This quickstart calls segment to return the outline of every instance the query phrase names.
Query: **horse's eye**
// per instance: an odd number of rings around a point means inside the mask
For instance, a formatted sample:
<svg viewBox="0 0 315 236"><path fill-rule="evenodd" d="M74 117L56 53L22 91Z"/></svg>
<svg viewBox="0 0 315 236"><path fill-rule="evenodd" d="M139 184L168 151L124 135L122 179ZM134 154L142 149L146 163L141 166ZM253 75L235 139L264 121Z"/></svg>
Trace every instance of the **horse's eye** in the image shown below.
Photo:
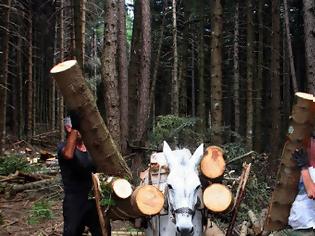
<svg viewBox="0 0 315 236"><path fill-rule="evenodd" d="M168 184L168 189L174 190L173 189L172 185Z"/></svg>
<svg viewBox="0 0 315 236"><path fill-rule="evenodd" d="M196 191L200 189L201 185L198 185L195 189Z"/></svg>

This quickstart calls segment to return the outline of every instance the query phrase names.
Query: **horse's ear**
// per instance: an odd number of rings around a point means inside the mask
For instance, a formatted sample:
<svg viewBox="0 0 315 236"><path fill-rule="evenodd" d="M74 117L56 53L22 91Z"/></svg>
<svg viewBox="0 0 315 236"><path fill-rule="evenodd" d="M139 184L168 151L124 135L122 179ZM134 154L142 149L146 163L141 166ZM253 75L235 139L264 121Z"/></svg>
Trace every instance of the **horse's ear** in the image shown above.
<svg viewBox="0 0 315 236"><path fill-rule="evenodd" d="M173 157L172 151L171 149L166 141L164 141L163 144L163 154L164 154L169 167L170 169L172 165Z"/></svg>
<svg viewBox="0 0 315 236"><path fill-rule="evenodd" d="M190 160L191 160L192 164L196 167L198 166L203 156L204 152L204 144L201 144L195 151Z"/></svg>

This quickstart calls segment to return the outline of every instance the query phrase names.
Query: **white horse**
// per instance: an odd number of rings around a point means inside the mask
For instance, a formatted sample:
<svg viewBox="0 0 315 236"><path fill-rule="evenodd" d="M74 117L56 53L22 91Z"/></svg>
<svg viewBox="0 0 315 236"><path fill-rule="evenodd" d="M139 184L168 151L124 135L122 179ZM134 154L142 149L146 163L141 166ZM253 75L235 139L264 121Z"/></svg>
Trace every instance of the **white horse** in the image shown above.
<svg viewBox="0 0 315 236"><path fill-rule="evenodd" d="M173 152L164 140L163 153L167 161L170 172L167 178L167 192L168 214L155 216L150 221L146 233L147 236L173 236L177 235L186 236L202 236L202 216L201 211L196 209L200 203L201 189L201 185L198 173L198 167L203 154L203 144L200 145L192 156L188 149L174 150Z"/></svg>

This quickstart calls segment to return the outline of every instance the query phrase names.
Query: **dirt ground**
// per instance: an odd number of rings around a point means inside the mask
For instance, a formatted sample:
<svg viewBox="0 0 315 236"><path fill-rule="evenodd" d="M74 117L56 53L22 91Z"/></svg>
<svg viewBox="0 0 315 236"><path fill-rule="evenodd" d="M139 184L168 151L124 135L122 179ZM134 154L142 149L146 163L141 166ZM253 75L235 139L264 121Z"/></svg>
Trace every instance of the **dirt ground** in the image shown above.
<svg viewBox="0 0 315 236"><path fill-rule="evenodd" d="M42 197L39 193L33 194L20 193L11 199L7 199L2 195L0 195L0 204L1 214L3 218L3 225L0 226L0 235L3 236L11 235L18 236L30 235L34 236L45 235L53 236L58 235L62 235L63 224L62 213L62 202L57 199L50 200L48 195ZM29 220L31 216L31 209L35 202L46 199L50 202L53 215L51 219L44 219L39 222L35 224L31 224Z"/></svg>

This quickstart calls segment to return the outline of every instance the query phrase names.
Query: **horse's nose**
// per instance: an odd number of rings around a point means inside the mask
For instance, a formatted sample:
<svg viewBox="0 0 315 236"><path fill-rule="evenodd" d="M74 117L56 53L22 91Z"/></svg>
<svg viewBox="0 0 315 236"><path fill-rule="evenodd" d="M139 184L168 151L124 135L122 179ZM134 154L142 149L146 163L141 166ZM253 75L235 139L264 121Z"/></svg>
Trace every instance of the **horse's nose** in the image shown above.
<svg viewBox="0 0 315 236"><path fill-rule="evenodd" d="M194 231L194 228L192 227L177 227L177 232L181 234L182 235L192 235Z"/></svg>

